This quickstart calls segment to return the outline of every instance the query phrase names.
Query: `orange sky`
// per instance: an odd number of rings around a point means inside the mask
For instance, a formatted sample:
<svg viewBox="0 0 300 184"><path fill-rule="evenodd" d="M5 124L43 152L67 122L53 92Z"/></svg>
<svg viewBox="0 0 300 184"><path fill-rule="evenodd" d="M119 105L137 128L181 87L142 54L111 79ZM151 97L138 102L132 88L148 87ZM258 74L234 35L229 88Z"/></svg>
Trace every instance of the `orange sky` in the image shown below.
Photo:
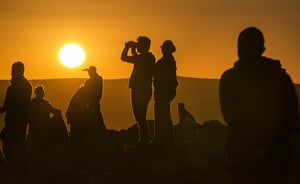
<svg viewBox="0 0 300 184"><path fill-rule="evenodd" d="M300 54L299 50L300 36L300 0L252 0L247 2L238 0L153 0L149 1L133 0L127 1L119 0L10 0L0 0L0 20L1 26L0 33L0 79L9 79L11 64L17 60L22 60L25 64L26 69L25 74L28 79L78 77L88 77L81 69L94 64L102 76L107 79L114 78L128 78L133 67L129 64L121 62L120 54L126 41L135 39L140 35L148 36L152 41L151 50L158 60L161 56L160 46L164 40L171 39L177 47L175 55L177 61L178 75L183 76L206 78L219 78L223 71L232 66L237 57L236 52L236 40L239 33L243 28L250 26L256 26L263 31L266 39L266 51L264 55L281 60L283 66L288 71L295 83L300 83L300 74L298 70L300 66ZM86 55L85 63L78 68L69 69L61 65L57 56L60 47L70 42L79 44L85 49Z"/></svg>

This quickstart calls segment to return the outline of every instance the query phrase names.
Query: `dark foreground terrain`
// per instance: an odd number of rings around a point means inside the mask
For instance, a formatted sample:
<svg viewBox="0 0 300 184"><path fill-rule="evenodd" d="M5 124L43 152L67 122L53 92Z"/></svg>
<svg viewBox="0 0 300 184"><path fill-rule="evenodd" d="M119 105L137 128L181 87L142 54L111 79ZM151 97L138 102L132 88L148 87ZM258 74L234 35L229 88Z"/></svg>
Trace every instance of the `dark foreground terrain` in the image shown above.
<svg viewBox="0 0 300 184"><path fill-rule="evenodd" d="M0 174L1 184L20 183L47 183L60 184L64 183L77 184L115 184L128 183L133 184L138 183L149 184L147 183L166 184L170 183L175 184L230 184L229 163L226 152L226 140L227 127L215 120L201 124L203 125L196 124L174 125L174 132L177 145L174 147L157 150L150 146L135 148L133 147L137 137L137 127L135 125L126 130L116 131L110 129L104 141L96 140L88 145L75 148L68 144L56 147L54 150L46 152L30 152L28 155L28 172L23 175L14 173L10 165L2 163L0 167ZM292 138L294 153L292 169L289 184L295 184L300 182L300 136L299 133ZM153 130L153 121L149 121L150 130Z"/></svg>

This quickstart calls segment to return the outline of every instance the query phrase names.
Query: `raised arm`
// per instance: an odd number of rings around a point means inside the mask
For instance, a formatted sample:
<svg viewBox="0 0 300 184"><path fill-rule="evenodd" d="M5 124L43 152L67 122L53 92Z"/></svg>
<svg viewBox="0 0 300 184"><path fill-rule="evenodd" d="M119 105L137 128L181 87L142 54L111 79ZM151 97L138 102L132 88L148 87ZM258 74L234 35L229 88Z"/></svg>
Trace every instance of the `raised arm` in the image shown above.
<svg viewBox="0 0 300 184"><path fill-rule="evenodd" d="M133 58L137 55L136 50L136 43L132 41L128 41L130 42L126 42L125 45L125 46L123 50L121 56L121 60L125 62L134 63L135 59ZM129 48L130 50L131 48L131 54L133 55L128 55Z"/></svg>

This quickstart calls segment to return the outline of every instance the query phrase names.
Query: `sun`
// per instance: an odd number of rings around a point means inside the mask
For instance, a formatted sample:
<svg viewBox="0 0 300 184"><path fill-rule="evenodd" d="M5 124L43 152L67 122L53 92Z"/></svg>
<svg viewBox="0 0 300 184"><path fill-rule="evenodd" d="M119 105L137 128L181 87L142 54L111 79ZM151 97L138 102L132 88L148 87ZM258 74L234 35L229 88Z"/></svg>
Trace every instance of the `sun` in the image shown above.
<svg viewBox="0 0 300 184"><path fill-rule="evenodd" d="M79 66L84 62L85 58L85 53L83 49L77 44L65 44L60 50L58 56L61 63L62 64L67 67L70 68L74 68Z"/></svg>

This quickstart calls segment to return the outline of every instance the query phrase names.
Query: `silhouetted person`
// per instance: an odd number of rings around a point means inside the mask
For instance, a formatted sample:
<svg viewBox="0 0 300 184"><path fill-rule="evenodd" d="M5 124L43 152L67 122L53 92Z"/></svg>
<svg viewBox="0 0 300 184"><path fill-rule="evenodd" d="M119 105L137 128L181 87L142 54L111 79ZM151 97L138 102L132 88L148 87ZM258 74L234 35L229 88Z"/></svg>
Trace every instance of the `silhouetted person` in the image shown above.
<svg viewBox="0 0 300 184"><path fill-rule="evenodd" d="M149 52L151 42L149 38L142 36L137 38L137 43L132 41L125 43L125 47L122 52L121 56L121 60L127 62L134 64L134 66L129 82L129 87L131 90L131 98L133 110L135 116L135 120L138 122L139 128L139 136L138 145L142 145L148 143L149 139L149 135L146 118L147 108L152 95L152 83L153 71L155 63L155 58L152 53ZM127 55L129 50L131 50L131 55Z"/></svg>
<svg viewBox="0 0 300 184"><path fill-rule="evenodd" d="M198 130L199 128L199 126L196 121L192 114L186 109L184 103L178 103L178 108L179 122L177 126L178 128L179 126L182 135L185 136L190 136L192 132L194 132Z"/></svg>
<svg viewBox="0 0 300 184"><path fill-rule="evenodd" d="M224 72L220 81L220 103L223 116L229 127L228 143L229 153L231 161L232 181L233 184L248 183L257 183L261 184L266 183L288 183L288 176L290 164L290 148L289 137L294 129L297 121L297 114L298 110L297 99L293 83L290 77L281 66L280 61L261 56L265 50L263 33L255 27L250 27L243 30L240 34L238 40L238 52L239 60L235 62L234 67Z"/></svg>
<svg viewBox="0 0 300 184"><path fill-rule="evenodd" d="M185 123L183 122L188 119L189 119L195 122L196 122L195 118L193 116L185 107L184 103L178 103L178 110L179 120L179 124Z"/></svg>
<svg viewBox="0 0 300 184"><path fill-rule="evenodd" d="M92 127L90 128L94 128L97 131L103 132L107 130L104 123L102 114L100 110L100 101L102 97L103 87L103 79L97 72L97 70L95 66L91 66L88 68L83 70L83 71L87 71L89 75L89 79L85 82L84 87L87 97L87 106L90 111L92 119Z"/></svg>
<svg viewBox="0 0 300 184"><path fill-rule="evenodd" d="M60 110L53 107L49 102L44 99L44 94L45 94L43 86L37 86L34 91L35 92L35 96L31 101L31 116L29 126L29 132L31 144L33 150L44 151L52 148L55 145L52 145L52 140L57 136L59 136L57 134L53 135L52 124L51 119L51 115L58 114L62 113L61 112Z"/></svg>
<svg viewBox="0 0 300 184"><path fill-rule="evenodd" d="M156 62L154 72L154 98L155 102L154 106L155 118L155 129L154 138L152 143L163 148L175 145L174 144L173 127L170 111L170 107L171 101L175 98L176 94L176 88L178 84L176 73L177 68L176 67L176 62L172 54L177 50L171 40L166 40L161 47L161 51L163 55L161 59Z"/></svg>
<svg viewBox="0 0 300 184"><path fill-rule="evenodd" d="M80 143L88 141L96 135L102 135L106 130L104 123L102 114L100 110L100 100L102 96L103 84L103 80L101 76L96 72L96 67L91 66L87 69L82 70L84 71L88 71L90 77L85 83L74 95L71 100L66 114L67 118L67 122L71 125L71 141L74 143Z"/></svg>
<svg viewBox="0 0 300 184"><path fill-rule="evenodd" d="M87 100L87 96L83 86L81 86L74 95L71 100L68 107L66 114L67 119L67 123L70 124L71 140L72 144L84 144L81 142L85 142L86 140L87 135L89 134L88 129L88 125L87 121L89 113L88 114Z"/></svg>
<svg viewBox="0 0 300 184"><path fill-rule="evenodd" d="M5 119L5 126L1 133L1 138L3 142L3 149L6 159L14 165L21 172L25 171L26 163L26 134L27 124L29 120L30 112L30 104L32 89L31 85L24 76L24 64L21 62L16 62L12 65L12 69L11 76L12 74L11 85L7 89L4 103L0 110L1 113L6 112Z"/></svg>

